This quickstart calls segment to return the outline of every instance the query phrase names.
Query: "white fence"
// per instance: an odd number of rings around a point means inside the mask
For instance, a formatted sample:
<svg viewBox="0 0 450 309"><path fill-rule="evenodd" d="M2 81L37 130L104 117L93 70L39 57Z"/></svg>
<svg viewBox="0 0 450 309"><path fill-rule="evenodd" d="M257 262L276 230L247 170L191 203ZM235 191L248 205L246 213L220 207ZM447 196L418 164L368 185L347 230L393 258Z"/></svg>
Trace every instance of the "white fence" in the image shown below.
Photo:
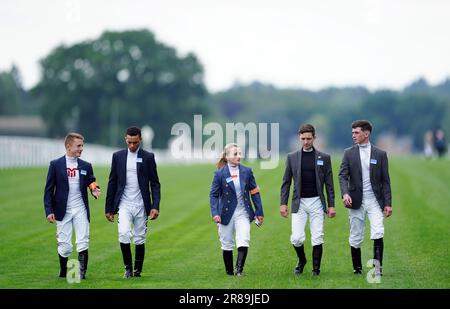
<svg viewBox="0 0 450 309"><path fill-rule="evenodd" d="M4 168L42 166L48 166L50 161L64 155L66 151L64 145L64 140L60 140L41 138L7 136L0 136L0 169ZM109 166L111 163L112 154L120 148L110 147L86 143L82 154L81 158L91 163L96 166ZM169 150L156 150L151 151L154 153L157 164L186 164L212 162L215 160L195 159L180 159L174 158Z"/></svg>
<svg viewBox="0 0 450 309"><path fill-rule="evenodd" d="M41 138L6 136L0 136L0 168L35 166L47 166L51 160L55 159L65 154L64 140L56 140ZM110 165L112 153L118 149L115 148L89 144L85 144L84 150L82 156L83 159L94 164L103 165Z"/></svg>

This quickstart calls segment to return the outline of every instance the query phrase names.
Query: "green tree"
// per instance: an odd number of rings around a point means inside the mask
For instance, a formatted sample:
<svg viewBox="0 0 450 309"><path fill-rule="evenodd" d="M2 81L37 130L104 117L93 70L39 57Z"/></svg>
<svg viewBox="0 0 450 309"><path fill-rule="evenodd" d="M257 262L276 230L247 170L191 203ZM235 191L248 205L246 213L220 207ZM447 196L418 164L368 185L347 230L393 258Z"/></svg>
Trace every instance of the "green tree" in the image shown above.
<svg viewBox="0 0 450 309"><path fill-rule="evenodd" d="M26 92L22 86L19 70L14 64L9 72L0 72L0 115L16 115L25 113L27 108L26 103Z"/></svg>
<svg viewBox="0 0 450 309"><path fill-rule="evenodd" d="M122 136L125 128L131 125L150 125L155 131L154 147L165 147L173 123L181 121L191 122L195 113L208 114L209 110L205 100L207 92L203 82L203 69L195 55L189 54L183 57L178 56L176 50L157 41L152 33L146 29L141 31L105 32L96 40L82 42L69 47L59 46L41 61L41 79L32 92L42 105L41 114L47 122L50 136L61 136L70 130L77 130L83 133L89 141L113 145L121 145L123 141Z"/></svg>

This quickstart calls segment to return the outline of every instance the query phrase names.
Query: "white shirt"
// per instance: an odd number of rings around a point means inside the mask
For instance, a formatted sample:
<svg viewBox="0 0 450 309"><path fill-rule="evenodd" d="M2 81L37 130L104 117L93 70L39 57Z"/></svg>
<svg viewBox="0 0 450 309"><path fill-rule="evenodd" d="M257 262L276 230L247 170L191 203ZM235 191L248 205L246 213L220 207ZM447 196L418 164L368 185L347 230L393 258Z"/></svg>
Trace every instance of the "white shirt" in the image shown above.
<svg viewBox="0 0 450 309"><path fill-rule="evenodd" d="M363 194L363 199L374 199L375 197L374 193L372 189L370 178L370 163L371 149L371 145L372 144L369 143L365 144L359 144L359 148L361 163L362 174Z"/></svg>
<svg viewBox="0 0 450 309"><path fill-rule="evenodd" d="M68 178L69 188L67 203L67 209L77 208L80 207L84 207L84 203L80 189L80 182L78 166L78 161L76 157L70 157L66 155L66 170Z"/></svg>
<svg viewBox="0 0 450 309"><path fill-rule="evenodd" d="M236 214L239 214L246 213L244 205L243 195L241 190L240 179L239 169L239 165L238 165L234 167L229 164L228 165L229 171L232 178L236 193L236 195L238 203L236 209Z"/></svg>
<svg viewBox="0 0 450 309"><path fill-rule="evenodd" d="M137 172L137 159L139 149L133 153L128 149L126 168L126 183L122 197L120 202L124 202L128 204L135 205L143 205L143 202L141 192L139 186Z"/></svg>

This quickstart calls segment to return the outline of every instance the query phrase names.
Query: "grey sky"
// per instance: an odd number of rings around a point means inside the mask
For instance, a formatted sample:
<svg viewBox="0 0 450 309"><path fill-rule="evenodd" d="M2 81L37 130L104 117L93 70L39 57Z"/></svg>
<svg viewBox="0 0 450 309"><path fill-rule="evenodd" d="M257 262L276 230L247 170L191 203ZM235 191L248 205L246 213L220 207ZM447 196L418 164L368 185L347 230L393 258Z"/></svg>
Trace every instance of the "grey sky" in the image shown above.
<svg viewBox="0 0 450 309"><path fill-rule="evenodd" d="M221 90L231 86L235 81L248 82L255 80L272 83L280 87L296 86L314 89L330 86L361 85L374 89L385 87L400 89L418 77L424 77L432 83L442 82L450 73L450 0L333 0L319 1L287 0L119 0L112 1L62 0L44 0L34 1L0 0L0 35L2 43L0 50L0 70L8 70L13 62L20 68L26 87L33 86L39 79L38 60L49 53L53 48L62 43L69 44L98 37L104 30L118 30L147 28L154 32L158 39L176 48L182 55L188 52L194 52L205 66L205 81L211 91Z"/></svg>

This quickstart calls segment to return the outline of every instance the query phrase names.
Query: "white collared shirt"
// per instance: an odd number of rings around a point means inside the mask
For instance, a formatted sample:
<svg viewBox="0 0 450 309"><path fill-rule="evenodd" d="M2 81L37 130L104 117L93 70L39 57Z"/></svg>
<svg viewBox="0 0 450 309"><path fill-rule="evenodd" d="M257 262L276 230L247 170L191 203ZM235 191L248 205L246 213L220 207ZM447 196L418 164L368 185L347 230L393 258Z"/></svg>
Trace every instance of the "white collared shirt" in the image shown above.
<svg viewBox="0 0 450 309"><path fill-rule="evenodd" d="M238 203L236 209L236 213L245 212L243 196L243 194L241 190L240 180L239 165L238 165L234 167L229 164L228 163L228 168L233 181L234 187L235 187L236 195Z"/></svg>
<svg viewBox="0 0 450 309"><path fill-rule="evenodd" d="M66 155L66 171L68 179L69 189L67 203L67 209L71 209L80 207L84 207L84 203L80 189L80 176L78 168L78 159L75 157L70 157Z"/></svg>
<svg viewBox="0 0 450 309"><path fill-rule="evenodd" d="M359 146L359 150L361 162L362 177L363 193L363 199L371 199L375 198L370 179L370 164L371 150L371 146L370 142L366 144L361 144L357 146Z"/></svg>
<svg viewBox="0 0 450 309"><path fill-rule="evenodd" d="M143 205L143 201L138 181L137 170L137 165L138 153L139 149L133 153L128 149L127 155L126 170L126 183L122 197L120 202L124 202L128 204L137 205Z"/></svg>

